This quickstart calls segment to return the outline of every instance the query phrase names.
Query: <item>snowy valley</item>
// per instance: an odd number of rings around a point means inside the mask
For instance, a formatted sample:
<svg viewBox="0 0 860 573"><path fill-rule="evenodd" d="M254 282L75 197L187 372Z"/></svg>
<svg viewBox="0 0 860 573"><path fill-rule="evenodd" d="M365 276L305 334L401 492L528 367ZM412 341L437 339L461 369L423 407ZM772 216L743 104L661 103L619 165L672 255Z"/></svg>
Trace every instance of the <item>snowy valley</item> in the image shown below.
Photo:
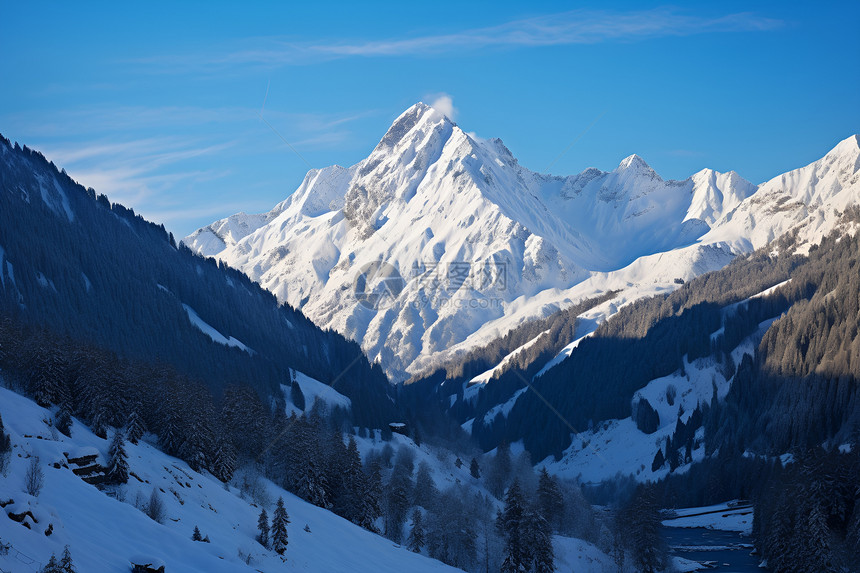
<svg viewBox="0 0 860 573"><path fill-rule="evenodd" d="M706 525L754 536L718 551L755 549L779 571L782 541L813 526L833 540L831 554L849 569L860 526L849 484L860 465L856 382L860 197L860 138L850 136L822 159L756 187L736 175L702 171L685 181L664 181L636 155L609 172L590 170L565 179L524 170L498 140L478 140L430 107L418 104L399 117L368 159L348 169L333 167L309 173L299 190L266 215L237 215L204 228L178 245L166 230L76 183L36 151L1 140L0 315L0 507L0 571L43 571L69 547L78 571L128 571L135 560L151 560L151 571L338 571L511 570L635 571L645 567L689 571L710 567L695 544L665 530ZM785 514L783 500L799 490L806 500ZM756 522L746 500L739 511L720 504L754 498ZM291 522L274 519L282 497ZM808 478L838 468L827 483Z"/></svg>

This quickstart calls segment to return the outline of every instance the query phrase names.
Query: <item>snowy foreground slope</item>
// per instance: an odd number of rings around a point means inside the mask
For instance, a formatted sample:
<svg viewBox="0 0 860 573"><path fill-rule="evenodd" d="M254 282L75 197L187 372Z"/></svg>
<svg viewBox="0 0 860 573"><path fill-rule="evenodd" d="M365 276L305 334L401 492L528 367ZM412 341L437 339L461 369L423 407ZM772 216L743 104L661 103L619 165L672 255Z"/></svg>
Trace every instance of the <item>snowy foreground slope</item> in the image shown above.
<svg viewBox="0 0 860 573"><path fill-rule="evenodd" d="M456 571L442 563L408 551L325 510L309 504L266 482L272 505L282 495L291 520L285 562L253 540L260 509L240 497L236 488L227 489L213 477L196 473L183 462L166 455L149 444L127 445L131 470L141 481L134 477L121 489L124 502L109 496L81 480L67 466L63 452L75 452L85 448L96 448L104 458L109 444L78 423L73 424L73 439L52 432L45 422L51 414L28 399L0 387L0 413L14 445L10 472L0 480L0 502L15 501L0 511L0 539L14 548L7 556L0 555L0 569L20 573L37 571L54 552L59 555L68 543L78 571L100 573L130 571L129 559L139 554L159 558L166 564L166 572L306 571L353 572ZM167 517L161 525L133 506L139 491L147 500L155 486L161 489ZM45 486L37 498L24 493L25 472L31 456L38 456L45 475ZM6 517L8 512L22 513L29 509L38 521L28 528ZM212 543L192 542L191 535L196 525ZM250 565L239 559L239 553L252 556ZM52 534L46 537L45 530L52 525Z"/></svg>
<svg viewBox="0 0 860 573"><path fill-rule="evenodd" d="M272 509L278 497L283 496L290 519L288 546L283 560L257 543L255 536L260 506L242 497L236 487L228 487L211 476L192 471L187 464L142 441L139 445L126 444L132 477L120 490L110 486L111 496L73 474L64 452L73 456L99 452L99 462L105 464L109 442L100 438L76 421L69 439L48 425L52 412L9 390L0 386L0 415L13 444L11 467L5 476L0 477L0 541L12 546L8 554L0 556L0 570L21 573L38 572L52 554L59 555L68 544L78 571L90 573L127 573L130 569L129 559L143 556L164 562L167 572L303 571L397 573L404 572L459 571L442 563L412 552L331 513L302 500L261 478ZM553 539L558 569L597 573L611 569L611 558L584 540L555 535ZM467 466L456 467L452 458L395 433L390 444L413 451L416 463L427 463L439 488L471 480ZM25 475L32 456L38 456L45 480L39 497L25 494ZM152 520L134 505L148 498L157 487L166 509L163 525ZM363 456L382 445L373 438L356 438ZM22 514L28 511L34 516L23 519L29 528L7 517L9 513ZM195 525L212 543L191 541ZM312 391L317 382L300 374L302 388ZM336 396L322 396L328 400L347 400Z"/></svg>
<svg viewBox="0 0 860 573"><path fill-rule="evenodd" d="M761 246L792 229L800 228L801 240L815 241L832 228L843 208L860 201L860 152L857 135L844 140L821 160L756 187L736 174L703 170L683 181L665 181L636 154L626 158L611 172L590 169L567 178L541 174L523 168L499 140L483 140L468 134L439 112L421 103L401 114L368 158L349 168L335 166L310 171L294 194L263 215L238 214L204 227L183 240L191 249L240 269L284 301L301 308L314 321L359 341L371 360L378 360L395 382L426 372L438 364L498 337L525 320L543 316L610 289L622 289L621 297L632 299L675 287L675 279L688 279L725 266L735 256ZM392 266L403 280L385 302L374 309L355 296L357 280L368 278L367 291L387 285L367 267L380 260Z"/></svg>

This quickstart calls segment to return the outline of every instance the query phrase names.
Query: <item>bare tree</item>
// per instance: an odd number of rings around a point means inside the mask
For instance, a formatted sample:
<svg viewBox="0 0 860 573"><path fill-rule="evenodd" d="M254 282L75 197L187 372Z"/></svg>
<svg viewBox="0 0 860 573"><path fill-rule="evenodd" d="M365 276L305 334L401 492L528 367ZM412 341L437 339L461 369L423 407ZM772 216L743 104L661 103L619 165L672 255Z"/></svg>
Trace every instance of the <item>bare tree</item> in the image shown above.
<svg viewBox="0 0 860 573"><path fill-rule="evenodd" d="M149 502L146 507L145 513L153 520L160 523L163 522L165 515L164 505L158 493L158 489L154 488L150 497Z"/></svg>
<svg viewBox="0 0 860 573"><path fill-rule="evenodd" d="M39 458L36 456L30 457L30 462L25 477L25 491L30 495L36 497L39 495L44 484L44 474L39 462Z"/></svg>

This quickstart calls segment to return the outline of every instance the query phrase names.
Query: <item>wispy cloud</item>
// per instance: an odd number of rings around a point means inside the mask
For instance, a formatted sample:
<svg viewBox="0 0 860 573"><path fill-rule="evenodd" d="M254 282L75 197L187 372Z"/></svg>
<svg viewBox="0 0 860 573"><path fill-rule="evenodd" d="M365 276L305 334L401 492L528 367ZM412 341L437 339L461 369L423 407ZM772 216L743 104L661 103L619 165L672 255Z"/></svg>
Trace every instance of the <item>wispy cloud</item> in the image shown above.
<svg viewBox="0 0 860 573"><path fill-rule="evenodd" d="M426 36L399 40L310 46L310 50L340 55L369 56L416 54L467 49L477 49L495 46L521 46L530 47L575 44L592 44L610 41L624 40L628 41L667 36L685 36L706 33L769 30L780 25L780 21L747 13L738 13L712 18L680 14L668 7L645 11L619 12L578 10L514 21L497 26L470 30L452 34Z"/></svg>
<svg viewBox="0 0 860 573"><path fill-rule="evenodd" d="M70 175L84 185L106 194L113 200L130 206L155 205L170 200L170 191L178 186L211 181L225 176L228 172L222 169L191 169L186 166L191 159L220 154L234 146L235 141L214 145L206 145L194 140L174 138L149 138L122 142L105 142L101 141L72 145L48 143L39 147L59 165L64 166Z"/></svg>
<svg viewBox="0 0 860 573"><path fill-rule="evenodd" d="M453 99L448 93L441 93L425 97L425 99L432 102L430 105L436 110L455 122L458 112L453 103Z"/></svg>
<svg viewBox="0 0 860 573"><path fill-rule="evenodd" d="M6 127L26 133L28 137L45 138L61 138L71 133L77 136L149 131L164 132L164 127L173 132L177 128L194 128L202 126L218 126L243 124L259 124L259 110L251 107L215 107L211 108L182 106L99 106L56 110L47 115L43 112L22 112L1 116ZM343 128L347 124L378 114L379 110L371 110L355 113L334 113L290 112L274 109L265 109L266 119L292 131L303 133L318 133Z"/></svg>
<svg viewBox="0 0 860 573"><path fill-rule="evenodd" d="M253 179L239 173L247 157L259 158L268 155L276 163L280 158L279 144L259 118L259 107L110 106L87 106L43 112L0 113L0 121L31 147L38 149L83 185L94 189L156 221L174 224L184 233L191 230L189 220L224 216L241 209L266 209L294 189L292 181L271 183L260 193L265 198L255 202L229 200L235 189L247 190ZM294 112L268 108L265 119L287 135L298 149L318 152L341 148L353 138L353 123L382 112L373 110L342 113Z"/></svg>
<svg viewBox="0 0 860 573"><path fill-rule="evenodd" d="M783 21L749 12L740 12L711 17L685 13L675 8L664 7L649 10L631 11L607 11L577 10L516 20L494 26L468 29L450 33L422 35L381 40L316 42L287 41L273 37L247 39L244 47L220 54L192 55L150 58L146 62L159 65L161 71L170 72L180 68L213 66L248 65L273 66L310 63L325 60L354 57L428 56L490 48L521 48L614 42L630 42L662 37L676 37L715 33L767 31L782 26Z"/></svg>

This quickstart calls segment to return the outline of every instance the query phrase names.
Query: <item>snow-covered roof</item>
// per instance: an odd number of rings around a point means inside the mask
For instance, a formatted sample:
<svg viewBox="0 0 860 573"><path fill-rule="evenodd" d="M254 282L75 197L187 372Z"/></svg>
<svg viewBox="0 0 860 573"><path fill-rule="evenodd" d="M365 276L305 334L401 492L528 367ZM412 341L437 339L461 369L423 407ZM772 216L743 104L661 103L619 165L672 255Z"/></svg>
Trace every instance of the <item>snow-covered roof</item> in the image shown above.
<svg viewBox="0 0 860 573"><path fill-rule="evenodd" d="M80 448L75 448L65 453L68 458L73 459L77 459L95 456L99 456L100 454L99 450L94 447L78 447Z"/></svg>
<svg viewBox="0 0 860 573"><path fill-rule="evenodd" d="M161 567L166 567L164 562L160 559L142 555L135 555L129 559L132 565L145 566L150 568L157 569Z"/></svg>

